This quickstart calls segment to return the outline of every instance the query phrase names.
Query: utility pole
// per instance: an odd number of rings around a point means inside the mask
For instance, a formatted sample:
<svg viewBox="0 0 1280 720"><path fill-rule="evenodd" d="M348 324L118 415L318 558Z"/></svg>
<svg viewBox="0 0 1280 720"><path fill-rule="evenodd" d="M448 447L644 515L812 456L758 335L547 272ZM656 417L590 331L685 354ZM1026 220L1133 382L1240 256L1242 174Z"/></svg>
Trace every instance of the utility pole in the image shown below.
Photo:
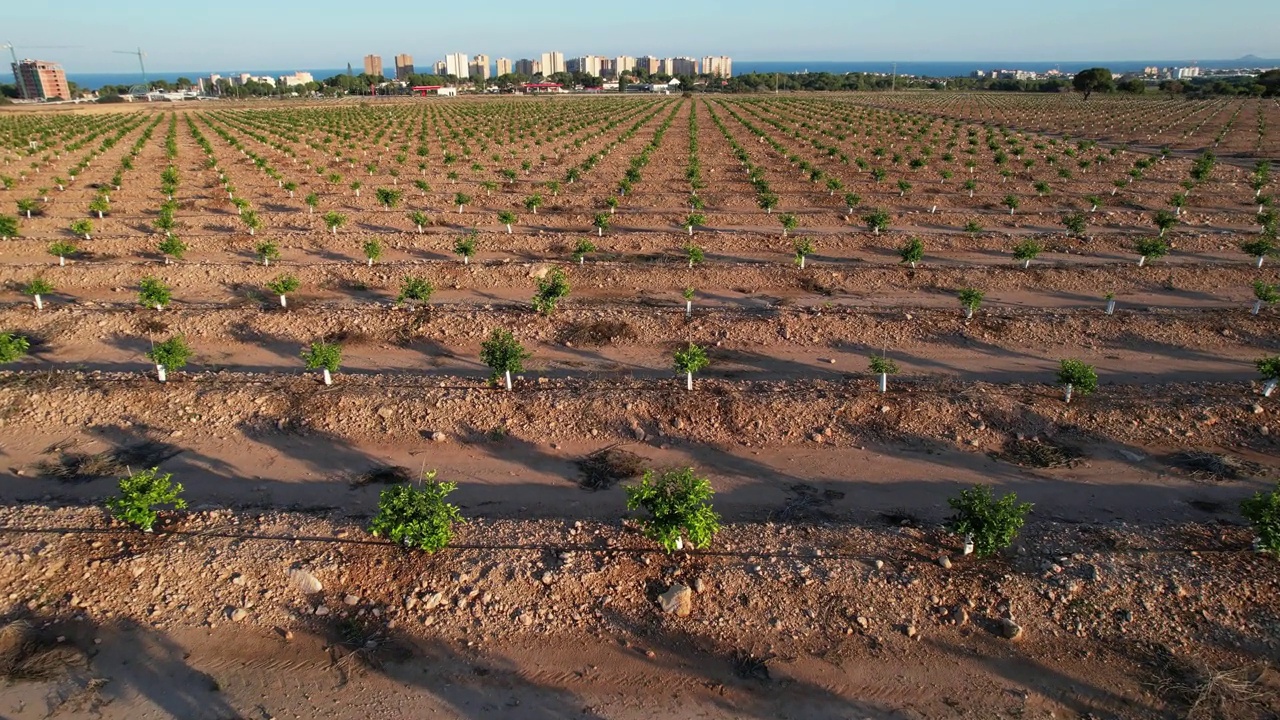
<svg viewBox="0 0 1280 720"><path fill-rule="evenodd" d="M891 89L896 92L896 69L897 63L895 62L893 63L892 82Z"/></svg>

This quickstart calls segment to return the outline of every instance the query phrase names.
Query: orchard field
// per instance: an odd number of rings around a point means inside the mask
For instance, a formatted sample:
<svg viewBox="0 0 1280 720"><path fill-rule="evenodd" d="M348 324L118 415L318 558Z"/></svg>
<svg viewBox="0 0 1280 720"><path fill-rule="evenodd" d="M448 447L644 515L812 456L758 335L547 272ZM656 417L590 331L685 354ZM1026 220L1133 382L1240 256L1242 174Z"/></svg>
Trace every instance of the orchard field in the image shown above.
<svg viewBox="0 0 1280 720"><path fill-rule="evenodd" d="M0 333L27 339L25 354L0 368L0 495L7 503L95 504L114 491L119 466L158 465L184 483L191 506L305 512L303 523L371 516L382 479L433 468L460 485L456 497L468 519L616 524L626 506L621 489L583 490L577 461L601 449L623 446L652 467L692 465L711 478L719 513L742 528L734 552L769 554L827 527L910 525L920 547L884 551L918 563L957 542L936 529L956 488L985 482L1032 502L1037 548L999 568L966 568L975 594L995 575L1040 582L1041 563L1091 548L1138 574L1143 561L1059 532L1074 525L1144 527L1179 552L1192 534L1220 560L1252 568L1221 602L1261 616L1244 635L1278 618L1245 599L1275 589L1276 568L1252 557L1238 501L1274 483L1273 366L1257 361L1280 354L1274 163L1280 160L1280 105L1275 100L870 92L857 95L526 98L141 107L110 112L0 113ZM1157 716L1178 702L1105 664L1081 672L1111 697L1066 684L1042 708ZM812 624L861 639L876 634L850 615L816 621L767 605L735 609L726 593L723 613L748 620L743 635L809 658ZM1050 602L1023 610L1063 657L1113 640L1114 625L1077 626ZM1144 642L1190 637L1196 652L1235 667L1276 650L1217 643L1174 619L1142 628ZM506 331L528 354L510 376L486 366L481 344ZM563 639L609 625L599 611L576 624L518 623ZM978 713L1010 710L977 686L949 689ZM687 560L632 567L620 584L662 577ZM735 642L707 607L703 641L718 648ZM1062 375L1069 360L1095 369L1098 386ZM955 603L952 581L938 578L929 604ZM707 363L672 367L694 344ZM908 623L959 634L944 617ZM413 567L443 577L458 568L444 562ZM829 708L863 685L847 678ZM504 543L470 528L468 543ZM846 651L874 655L883 637ZM1085 598L1110 613L1118 600ZM889 692L881 710L907 702Z"/></svg>

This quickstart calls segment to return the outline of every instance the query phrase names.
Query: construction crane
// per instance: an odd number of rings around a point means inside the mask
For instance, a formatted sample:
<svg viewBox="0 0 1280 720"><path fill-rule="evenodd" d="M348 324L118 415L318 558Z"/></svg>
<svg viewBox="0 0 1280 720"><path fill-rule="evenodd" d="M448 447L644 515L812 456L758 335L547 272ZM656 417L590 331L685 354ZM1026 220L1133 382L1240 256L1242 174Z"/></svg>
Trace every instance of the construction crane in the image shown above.
<svg viewBox="0 0 1280 720"><path fill-rule="evenodd" d="M23 99L27 99L25 92L25 85L18 76L18 61L15 45L10 41L0 46L0 49L9 49L12 57L14 76L18 86L18 90ZM31 49L68 49L80 47L81 46L25 46Z"/></svg>
<svg viewBox="0 0 1280 720"><path fill-rule="evenodd" d="M135 95L145 95L149 90L144 63L145 53L139 48L135 51L113 51L113 53L134 55L138 57L142 77L142 81L141 85L135 85L130 90L130 94Z"/></svg>

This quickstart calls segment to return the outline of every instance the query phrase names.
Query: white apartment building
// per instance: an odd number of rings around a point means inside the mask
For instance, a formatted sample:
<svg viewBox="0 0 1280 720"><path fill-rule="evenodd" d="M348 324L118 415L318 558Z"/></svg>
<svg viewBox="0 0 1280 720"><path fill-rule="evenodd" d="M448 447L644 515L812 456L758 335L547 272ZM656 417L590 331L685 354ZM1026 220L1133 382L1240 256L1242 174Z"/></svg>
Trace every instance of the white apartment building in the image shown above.
<svg viewBox="0 0 1280 720"><path fill-rule="evenodd" d="M1185 79L1197 77L1200 75L1200 68L1193 66L1187 67L1178 67L1172 68L1171 74L1174 79Z"/></svg>
<svg viewBox="0 0 1280 720"><path fill-rule="evenodd" d="M468 54L459 52L446 55L444 62L446 75L452 75L459 78L465 78L469 77L470 73Z"/></svg>
<svg viewBox="0 0 1280 720"><path fill-rule="evenodd" d="M308 84L314 81L312 74L308 72L297 71L291 75L284 75L279 77L279 84L286 87L290 87Z"/></svg>
<svg viewBox="0 0 1280 720"><path fill-rule="evenodd" d="M601 77L603 73L603 66L605 58L598 56L589 55L578 58L576 62L577 71L583 73L598 77Z"/></svg>
<svg viewBox="0 0 1280 720"><path fill-rule="evenodd" d="M490 57L483 54L479 54L474 57L471 64L469 73L471 77L486 80L491 77L491 68Z"/></svg>
<svg viewBox="0 0 1280 720"><path fill-rule="evenodd" d="M728 78L732 77L732 59L726 56L707 56L702 58L701 65L701 74L716 76L723 78Z"/></svg>
<svg viewBox="0 0 1280 720"><path fill-rule="evenodd" d="M511 59L507 58L498 58L496 61L496 75L499 76L510 74L513 72L513 63Z"/></svg>
<svg viewBox="0 0 1280 720"><path fill-rule="evenodd" d="M617 77L626 72L634 72L637 66L637 58L629 56L616 56L614 63L614 76Z"/></svg>
<svg viewBox="0 0 1280 720"><path fill-rule="evenodd" d="M544 76L548 76L553 74L566 72L566 67L563 53L558 51L542 52L540 67Z"/></svg>

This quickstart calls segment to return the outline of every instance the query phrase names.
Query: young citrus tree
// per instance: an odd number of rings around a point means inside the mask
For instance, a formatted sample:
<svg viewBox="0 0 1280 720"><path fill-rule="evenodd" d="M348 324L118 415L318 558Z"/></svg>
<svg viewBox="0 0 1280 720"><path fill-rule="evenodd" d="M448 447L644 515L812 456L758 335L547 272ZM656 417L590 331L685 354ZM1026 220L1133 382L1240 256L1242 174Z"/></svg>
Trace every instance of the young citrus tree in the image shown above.
<svg viewBox="0 0 1280 720"><path fill-rule="evenodd" d="M47 281L42 278L35 278L22 287L22 292L33 297L35 306L38 312L43 309L43 305L42 296L53 292L53 286Z"/></svg>
<svg viewBox="0 0 1280 720"><path fill-rule="evenodd" d="M119 480L118 495L107 500L105 505L114 517L147 532L151 532L158 517L157 506L171 505L174 509L183 509L188 506L181 496L184 487L179 483L172 483L172 473L159 474L158 468L153 468L129 475Z"/></svg>
<svg viewBox="0 0 1280 720"><path fill-rule="evenodd" d="M704 259L704 252L701 247L689 241L683 247L683 251L688 262L688 266L691 270L696 264L701 263Z"/></svg>
<svg viewBox="0 0 1280 720"><path fill-rule="evenodd" d="M807 238L797 238L793 245L794 255L794 262L801 270L805 269L807 257L813 254L815 249L811 240Z"/></svg>
<svg viewBox="0 0 1280 720"><path fill-rule="evenodd" d="M877 237L883 231L888 229L890 222L890 217L888 213L881 209L877 209L862 217L869 230L870 228Z"/></svg>
<svg viewBox="0 0 1280 720"><path fill-rule="evenodd" d="M957 513L948 523L948 529L964 537L966 551L970 548L980 557L990 556L1010 546L1025 522L1025 517L1032 507L1032 503L1018 503L1016 494L1010 493L1001 498L996 499L989 487L980 485L961 492L960 496L947 499L949 506Z"/></svg>
<svg viewBox="0 0 1280 720"><path fill-rule="evenodd" d="M378 239L370 239L365 242L362 247L364 253L366 257L368 266L372 267L375 261L382 257L383 251L383 245Z"/></svg>
<svg viewBox="0 0 1280 720"><path fill-rule="evenodd" d="M674 365L676 372L686 376L686 390L693 390L693 375L709 366L709 360L704 349L696 344L690 343L685 348L676 350L674 354Z"/></svg>
<svg viewBox="0 0 1280 720"><path fill-rule="evenodd" d="M582 265L587 254L595 252L597 248L589 239L583 238L577 242L573 252L573 258L580 265Z"/></svg>
<svg viewBox="0 0 1280 720"><path fill-rule="evenodd" d="M1004 197L1003 204L1009 209L1011 217L1013 215L1020 205L1020 201L1015 195L1009 194Z"/></svg>
<svg viewBox="0 0 1280 720"><path fill-rule="evenodd" d="M1253 282L1253 290L1256 300L1252 310L1252 315L1258 315L1264 303L1269 306L1280 300L1280 292L1278 292L1277 287L1260 280Z"/></svg>
<svg viewBox="0 0 1280 720"><path fill-rule="evenodd" d="M1256 536L1255 547L1259 550L1280 556L1280 485L1271 491L1266 493L1260 491L1250 498L1245 499L1241 504L1241 513L1250 523Z"/></svg>
<svg viewBox="0 0 1280 720"><path fill-rule="evenodd" d="M455 483L436 482L436 470L426 473L422 486L397 485L383 489L379 497L379 508L368 529L374 536L385 537L397 544L431 553L444 549L452 539L454 524L462 520L459 508L445 500L457 488Z"/></svg>
<svg viewBox="0 0 1280 720"><path fill-rule="evenodd" d="M396 189L378 188L375 192L378 203L388 210L393 209L399 205L403 195L402 191Z"/></svg>
<svg viewBox="0 0 1280 720"><path fill-rule="evenodd" d="M435 288L433 284L424 278L416 276L406 276L402 282L399 294L396 299L396 303L402 303L408 300L414 300L423 303L429 302L434 292Z"/></svg>
<svg viewBox="0 0 1280 720"><path fill-rule="evenodd" d="M604 231L608 229L610 225L610 215L605 213L597 213L593 219L593 226L598 230L598 236L602 236Z"/></svg>
<svg viewBox="0 0 1280 720"><path fill-rule="evenodd" d="M964 288L959 291L958 297L965 311L966 319L972 319L975 312L980 306L985 294L982 291L972 288Z"/></svg>
<svg viewBox="0 0 1280 720"><path fill-rule="evenodd" d="M80 219L73 221L70 225L70 230L74 235L83 236L85 240L91 240L91 234L93 231L93 225L91 221L87 219Z"/></svg>
<svg viewBox="0 0 1280 720"><path fill-rule="evenodd" d="M1263 357L1256 361L1255 365L1264 382L1263 389L1263 394L1265 398L1270 396L1280 382L1280 356Z"/></svg>
<svg viewBox="0 0 1280 720"><path fill-rule="evenodd" d="M626 487L627 508L631 510L644 509L650 516L639 520L645 536L659 543L668 553L684 549L685 536L695 548L706 548L720 528L720 519L709 503L714 494L708 479L696 475L693 468L670 469L657 475L653 470L646 471L639 484Z"/></svg>
<svg viewBox="0 0 1280 720"><path fill-rule="evenodd" d="M558 302L569 294L571 288L563 271L558 267L550 270L545 277L536 279L536 291L532 301L535 310L544 315L550 315L555 309Z"/></svg>
<svg viewBox="0 0 1280 720"><path fill-rule="evenodd" d="M518 217L513 211L505 210L498 213L498 219L499 223L504 225L508 234L512 234L512 225L518 222Z"/></svg>
<svg viewBox="0 0 1280 720"><path fill-rule="evenodd" d="M495 383L504 376L507 390L512 390L512 373L523 372L523 362L531 356L515 338L511 332L503 329L494 329L489 338L482 344L481 361L492 370L490 383Z"/></svg>
<svg viewBox="0 0 1280 720"><path fill-rule="evenodd" d="M311 342L309 347L303 351L302 355L306 369L311 370L322 370L322 377L325 385L332 385L332 374L337 372L341 362L342 349L340 345L327 343L323 341Z"/></svg>
<svg viewBox="0 0 1280 720"><path fill-rule="evenodd" d="M538 208L543 205L543 197L539 194L534 194L524 199L524 207L536 216Z"/></svg>
<svg viewBox="0 0 1280 720"><path fill-rule="evenodd" d="M1139 267L1144 266L1148 258L1157 259L1166 255L1169 249L1167 243L1160 237L1150 237L1139 239L1136 244L1136 250L1140 254Z"/></svg>
<svg viewBox="0 0 1280 720"><path fill-rule="evenodd" d="M346 224L347 218L344 214L333 211L329 211L323 215L323 221L332 234L336 235L339 228Z"/></svg>
<svg viewBox="0 0 1280 720"><path fill-rule="evenodd" d="M1266 257L1273 257L1277 254L1277 250L1274 237L1263 235L1254 240L1244 243L1241 247L1243 251L1251 256L1256 257L1256 267L1261 268Z"/></svg>
<svg viewBox="0 0 1280 720"><path fill-rule="evenodd" d="M262 262L264 266L269 266L272 260L279 260L280 254L279 246L275 243L271 241L262 241L255 248L255 253Z"/></svg>
<svg viewBox="0 0 1280 720"><path fill-rule="evenodd" d="M422 234L424 226L430 223L430 217L423 212L415 210L409 213L408 216L409 221L414 225L418 234Z"/></svg>
<svg viewBox="0 0 1280 720"><path fill-rule="evenodd" d="M706 216L700 213L691 213L685 218L684 223L689 235L692 236L695 227L700 227L704 225L706 221Z"/></svg>
<svg viewBox="0 0 1280 720"><path fill-rule="evenodd" d="M161 310L171 302L171 292L168 286L157 278L146 276L139 283L139 296L140 304L147 307L153 307L157 310Z"/></svg>
<svg viewBox="0 0 1280 720"><path fill-rule="evenodd" d="M924 252L924 246L921 240L917 237L912 237L899 249L899 253L902 263L909 263L914 270L920 261L922 261Z"/></svg>
<svg viewBox="0 0 1280 720"><path fill-rule="evenodd" d="M63 265L67 264L67 259L76 256L77 249L76 243L63 240L56 240L49 243L49 254L58 259L58 264Z"/></svg>
<svg viewBox="0 0 1280 720"><path fill-rule="evenodd" d="M1016 260L1023 262L1025 269L1029 268L1030 262L1036 258L1043 250L1043 246L1031 238L1017 243L1014 247L1014 256Z"/></svg>
<svg viewBox="0 0 1280 720"><path fill-rule="evenodd" d="M181 369L187 364L193 353L182 335L176 335L156 345L147 353L147 357L156 364L158 380L162 383L166 382L168 372Z"/></svg>
<svg viewBox="0 0 1280 720"><path fill-rule="evenodd" d="M18 237L20 235L18 219L12 216L4 215L0 214L0 240L5 240Z"/></svg>
<svg viewBox="0 0 1280 720"><path fill-rule="evenodd" d="M0 364L4 364L13 362L19 359L27 353L30 347L30 341L25 337L9 333L0 333Z"/></svg>
<svg viewBox="0 0 1280 720"><path fill-rule="evenodd" d="M164 257L164 264L169 265L172 259L176 260L181 260L190 247L176 235L168 235L158 244L158 249Z"/></svg>
<svg viewBox="0 0 1280 720"><path fill-rule="evenodd" d="M454 245L453 251L464 258L464 265L469 264L470 258L475 254L477 247L476 232L471 232L457 240Z"/></svg>
<svg viewBox="0 0 1280 720"><path fill-rule="evenodd" d="M263 226L263 221L256 211L250 210L244 210L240 217L242 222L248 230L250 236L254 236L257 230Z"/></svg>
<svg viewBox="0 0 1280 720"><path fill-rule="evenodd" d="M695 289L692 287L687 287L681 292L686 301L686 318L691 317L692 304L692 300L695 294Z"/></svg>
<svg viewBox="0 0 1280 720"><path fill-rule="evenodd" d="M294 275L288 274L282 274L267 283L266 287L279 296L280 304L282 308L287 307L287 295L297 290L300 284L298 279Z"/></svg>
<svg viewBox="0 0 1280 720"><path fill-rule="evenodd" d="M896 363L884 356L878 356L872 355L870 358L870 371L879 376L879 389L882 393L887 392L887 376L893 374L897 374L899 369Z"/></svg>
<svg viewBox="0 0 1280 720"><path fill-rule="evenodd" d="M316 193L310 193L304 197L304 202L308 208L308 214L314 214L314 212L319 203L320 199Z"/></svg>
<svg viewBox="0 0 1280 720"><path fill-rule="evenodd" d="M1070 359L1065 359L1061 361L1057 376L1058 384L1064 386L1064 398L1066 403L1070 403L1074 393L1078 392L1082 396L1086 396L1096 391L1098 379L1094 367L1078 360Z"/></svg>
<svg viewBox="0 0 1280 720"><path fill-rule="evenodd" d="M459 208L458 213L462 214L464 210L464 207L472 202L472 197L469 195L461 192L455 193L454 202Z"/></svg>
<svg viewBox="0 0 1280 720"><path fill-rule="evenodd" d="M783 229L783 238L787 237L788 233L798 227L799 222L795 215L790 213L786 213L779 215L778 219Z"/></svg>

